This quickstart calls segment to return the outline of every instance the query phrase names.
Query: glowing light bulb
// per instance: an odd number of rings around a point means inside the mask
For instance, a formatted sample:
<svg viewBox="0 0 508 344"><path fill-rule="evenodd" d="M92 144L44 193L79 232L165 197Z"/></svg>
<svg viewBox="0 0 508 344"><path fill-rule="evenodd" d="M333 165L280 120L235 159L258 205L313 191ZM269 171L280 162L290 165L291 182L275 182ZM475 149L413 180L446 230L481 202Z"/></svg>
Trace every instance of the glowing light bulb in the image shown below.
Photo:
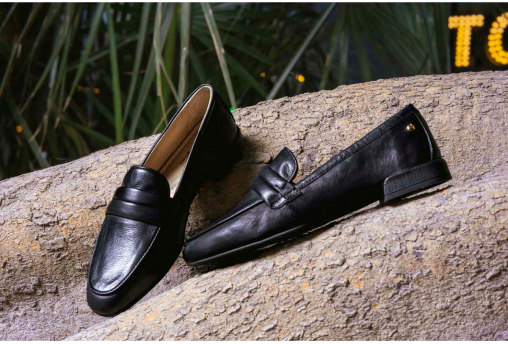
<svg viewBox="0 0 508 344"><path fill-rule="evenodd" d="M498 16L491 26L490 33L488 36L488 54L493 63L500 65L508 65L508 52L504 50L503 45L503 36L504 32L508 25L508 12L504 12L501 16Z"/></svg>

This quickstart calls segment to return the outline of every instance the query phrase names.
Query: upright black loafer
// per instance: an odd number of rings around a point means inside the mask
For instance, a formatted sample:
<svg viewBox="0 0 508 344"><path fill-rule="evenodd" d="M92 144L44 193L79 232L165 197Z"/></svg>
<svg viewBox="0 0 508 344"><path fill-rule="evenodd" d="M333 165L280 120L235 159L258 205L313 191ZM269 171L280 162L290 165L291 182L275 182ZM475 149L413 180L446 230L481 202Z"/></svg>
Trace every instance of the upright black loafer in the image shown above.
<svg viewBox="0 0 508 344"><path fill-rule="evenodd" d="M425 121L414 106L409 105L354 144L338 154L298 183L291 183L297 172L297 162L293 154L286 148L269 165L261 168L257 177L250 182L250 190L237 206L202 232L189 239L184 250L184 258L189 265L198 265L245 251L258 249L303 232L316 228L376 201L387 202L402 198L450 180L451 176L447 165Z"/></svg>
<svg viewBox="0 0 508 344"><path fill-rule="evenodd" d="M87 301L92 310L98 314L111 316L125 310L140 299L163 278L177 258L183 246L185 228L191 203L203 181L208 178L216 179L224 175L241 155L243 138L230 112L222 100L210 85L203 85L194 91L182 105L152 147L141 165L131 167L107 208L105 218L91 259L87 290Z"/></svg>

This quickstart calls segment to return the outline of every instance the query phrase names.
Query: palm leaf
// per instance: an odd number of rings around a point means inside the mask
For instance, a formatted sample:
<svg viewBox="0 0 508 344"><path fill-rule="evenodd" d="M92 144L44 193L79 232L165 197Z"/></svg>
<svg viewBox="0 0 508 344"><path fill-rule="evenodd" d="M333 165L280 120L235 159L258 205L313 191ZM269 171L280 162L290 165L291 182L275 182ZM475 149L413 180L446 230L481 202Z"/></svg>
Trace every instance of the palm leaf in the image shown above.
<svg viewBox="0 0 508 344"><path fill-rule="evenodd" d="M259 83L251 74L248 70L247 70L237 61L229 54L226 58L233 72L234 72L239 76L244 79L244 81L253 88L264 98L266 99L267 93L263 87Z"/></svg>
<svg viewBox="0 0 508 344"><path fill-rule="evenodd" d="M186 95L188 82L188 65L190 46L191 10L191 3L182 3L181 9L180 44L180 68L179 72L178 95L178 104L181 105Z"/></svg>
<svg viewBox="0 0 508 344"><path fill-rule="evenodd" d="M24 37L30 28L34 21L37 15L41 8L42 4L34 4L32 9L26 22L20 35L16 41L11 52L9 60L6 67L2 81L0 85L0 98L2 95L5 87L10 77L11 73L13 69L13 63L16 52L17 53L21 43Z"/></svg>
<svg viewBox="0 0 508 344"><path fill-rule="evenodd" d="M48 97L48 106L46 114L50 111L52 107L57 107L60 111L63 101L64 93L65 89L69 54L75 37L80 20L80 15L75 15L73 19L73 23L70 29L65 43L60 61L61 61L56 78L55 84L54 88L50 90ZM59 96L58 106L55 106L56 96ZM75 13L80 13L79 5Z"/></svg>
<svg viewBox="0 0 508 344"><path fill-rule="evenodd" d="M163 61L162 52L164 48L163 44L161 42L160 34L162 22L162 5L158 4L157 8L157 12L154 31L154 48L156 64L155 67L156 77L157 95L159 99L161 106L161 112L163 117L166 112L166 108L165 95L163 91L163 87L162 78L164 76L170 89L174 96L176 101L178 101L178 94L169 74L166 69Z"/></svg>
<svg viewBox="0 0 508 344"><path fill-rule="evenodd" d="M212 9L208 3L203 3L201 4L203 11L203 13L211 35L219 62L226 87L228 94L230 102L233 108L237 108L237 103L236 99L225 56L225 52L217 26L215 20Z"/></svg>
<svg viewBox="0 0 508 344"><path fill-rule="evenodd" d="M65 17L65 21L64 25L62 25L58 34L58 39L53 50L49 60L45 68L36 85L28 98L20 110L21 115L26 110L30 102L35 96L38 91L42 86L49 74L63 47L66 40L67 35L69 34L69 30L71 23L72 11L75 4L69 4L68 9L67 16Z"/></svg>
<svg viewBox="0 0 508 344"><path fill-rule="evenodd" d="M139 93L138 94L138 100L132 116L132 120L129 131L129 140L133 139L135 134L136 130L142 110L155 75L155 49L152 49L149 58L149 60ZM165 42L171 22L172 21L175 7L175 4L171 3L166 6L166 11L163 22L161 28L161 41Z"/></svg>
<svg viewBox="0 0 508 344"><path fill-rule="evenodd" d="M72 97L80 79L81 79L86 66L86 62L89 56L92 49L95 38L100 22L104 8L104 4L98 3L96 7L90 28L88 34L87 40L85 44L85 48L82 54L80 63L77 71L71 86L70 91L64 106L63 111L65 111L69 105Z"/></svg>
<svg viewBox="0 0 508 344"><path fill-rule="evenodd" d="M246 84L252 87L264 98L266 98L267 93L258 81L251 75L252 73L245 69L234 57L230 55L226 55L226 59L228 63L229 67L231 67L232 72L244 80ZM204 69L201 64L198 58L192 50L191 52L191 60L193 64L201 84L206 82L206 77ZM213 46L213 42L206 36L202 35L196 37L198 41L202 43L206 46Z"/></svg>
<svg viewBox="0 0 508 344"><path fill-rule="evenodd" d="M68 125L82 132L88 136L92 139L97 141L101 143L107 147L115 144L115 141L107 136L100 133L95 130L88 127L71 121L65 120L63 120L63 123Z"/></svg>
<svg viewBox="0 0 508 344"><path fill-rule="evenodd" d="M125 108L124 119L124 123L128 116L132 102L137 83L139 72L141 62L143 53L143 49L147 32L148 23L150 11L150 3L144 3L143 6L140 25L137 44L132 76L127 97Z"/></svg>
<svg viewBox="0 0 508 344"><path fill-rule="evenodd" d="M206 74L201 62L197 54L194 50L190 50L190 59L195 72L200 84L202 84L206 82Z"/></svg>
<svg viewBox="0 0 508 344"><path fill-rule="evenodd" d="M33 139L33 134L30 128L25 120L18 110L12 99L12 97L8 95L5 99L17 123L21 126L23 135L24 135L28 143L31 150L39 164L42 169L50 166L46 159L42 154L40 147L35 139Z"/></svg>
<svg viewBox="0 0 508 344"><path fill-rule="evenodd" d="M325 89L327 83L331 68L332 61L338 46L339 42L343 35L341 30L344 25L344 17L340 14L345 11L341 11L337 16L335 24L332 32L332 36L329 45L329 49L327 54L319 87L320 91L321 90Z"/></svg>
<svg viewBox="0 0 508 344"><path fill-rule="evenodd" d="M30 75L30 71L33 60L38 47L41 41L45 36L48 29L53 23L56 16L59 12L61 7L61 3L55 3L50 6L47 14L44 18L43 22L39 30L36 38L31 48L31 51L28 60L28 64L24 86L28 85L28 79ZM68 9L71 7L68 3L67 7ZM24 95L25 91L24 87L22 94Z"/></svg>
<svg viewBox="0 0 508 344"><path fill-rule="evenodd" d="M115 131L116 143L121 143L123 140L123 130L121 102L120 80L118 63L115 33L111 6L108 2L106 5L107 23L109 39L110 54L111 74L112 80L113 100Z"/></svg>
<svg viewBox="0 0 508 344"><path fill-rule="evenodd" d="M90 54L85 63L87 65L97 61L105 57L109 56L109 46L100 49ZM139 36L138 34L131 34L121 38L120 37L116 45L118 50L124 47L137 40L138 40ZM79 69L80 65L81 65L81 61L76 61L69 66L68 71L69 72Z"/></svg>
<svg viewBox="0 0 508 344"><path fill-rule="evenodd" d="M1 33L3 29L6 25L15 9L17 5L17 3L13 3L3 20L1 24L0 25L0 33Z"/></svg>
<svg viewBox="0 0 508 344"><path fill-rule="evenodd" d="M293 57L288 64L272 89L268 94L267 99L273 99L277 94L280 89L293 68L309 45L332 11L336 4L331 3L315 25Z"/></svg>

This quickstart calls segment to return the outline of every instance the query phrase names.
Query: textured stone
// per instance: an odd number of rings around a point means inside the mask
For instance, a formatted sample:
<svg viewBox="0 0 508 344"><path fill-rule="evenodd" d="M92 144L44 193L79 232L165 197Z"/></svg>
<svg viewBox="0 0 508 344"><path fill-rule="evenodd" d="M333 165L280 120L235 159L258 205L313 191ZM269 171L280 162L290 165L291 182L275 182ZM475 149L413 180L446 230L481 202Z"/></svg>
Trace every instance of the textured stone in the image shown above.
<svg viewBox="0 0 508 344"><path fill-rule="evenodd" d="M49 251L56 251L63 250L65 247L65 239L64 237L60 237L52 240L46 241L41 243L41 248L42 248Z"/></svg>
<svg viewBox="0 0 508 344"><path fill-rule="evenodd" d="M340 87L334 90L263 102L255 106L237 110L233 113L247 140L244 158L223 181L205 183L191 209L187 233L195 233L235 205L248 188L248 183L260 167L286 146L294 150L300 165L299 179L360 138L408 103L413 103L425 116L450 166L454 180L436 190L392 206L372 206L302 238L271 248L260 256L231 266L188 268L180 258L162 282L134 308L110 320L92 314L85 302L86 269L104 214L104 200L109 200L130 165L139 163L156 137L127 142L72 162L0 182L1 206L0 252L6 264L1 268L0 281L5 299L0 316L0 339L60 339L79 332L73 339L454 339L502 339L508 327L506 298L508 247L507 235L508 205L507 192L508 132L508 72L483 72L393 79ZM58 293L23 294L9 292L37 275L42 287L31 287L43 291L48 283L58 285ZM64 237L64 247L49 251L44 244ZM338 256L331 265L327 265L326 251ZM98 325L80 333L94 323Z"/></svg>

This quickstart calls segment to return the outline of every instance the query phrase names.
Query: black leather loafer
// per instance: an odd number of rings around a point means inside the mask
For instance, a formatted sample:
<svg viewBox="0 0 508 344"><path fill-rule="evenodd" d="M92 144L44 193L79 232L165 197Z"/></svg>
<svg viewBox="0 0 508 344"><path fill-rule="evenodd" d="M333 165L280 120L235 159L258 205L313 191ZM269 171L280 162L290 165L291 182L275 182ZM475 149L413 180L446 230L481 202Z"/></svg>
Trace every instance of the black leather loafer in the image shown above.
<svg viewBox="0 0 508 344"><path fill-rule="evenodd" d="M297 162L293 154L286 148L269 165L261 168L257 177L251 181L249 191L237 206L206 229L189 239L184 250L184 258L188 265L199 265L245 251L258 249L321 226L376 201L386 202L396 200L450 180L451 176L447 165L425 121L414 106L409 105L354 144L338 154L298 183L291 183L297 172Z"/></svg>
<svg viewBox="0 0 508 344"><path fill-rule="evenodd" d="M194 91L182 105L152 147L141 165L131 167L107 208L105 218L91 259L87 290L87 301L92 310L98 314L111 316L125 310L140 299L163 278L177 258L183 246L185 229L190 205L203 181L208 178L217 179L223 176L241 155L243 138L230 112L222 100L210 85L203 85Z"/></svg>

